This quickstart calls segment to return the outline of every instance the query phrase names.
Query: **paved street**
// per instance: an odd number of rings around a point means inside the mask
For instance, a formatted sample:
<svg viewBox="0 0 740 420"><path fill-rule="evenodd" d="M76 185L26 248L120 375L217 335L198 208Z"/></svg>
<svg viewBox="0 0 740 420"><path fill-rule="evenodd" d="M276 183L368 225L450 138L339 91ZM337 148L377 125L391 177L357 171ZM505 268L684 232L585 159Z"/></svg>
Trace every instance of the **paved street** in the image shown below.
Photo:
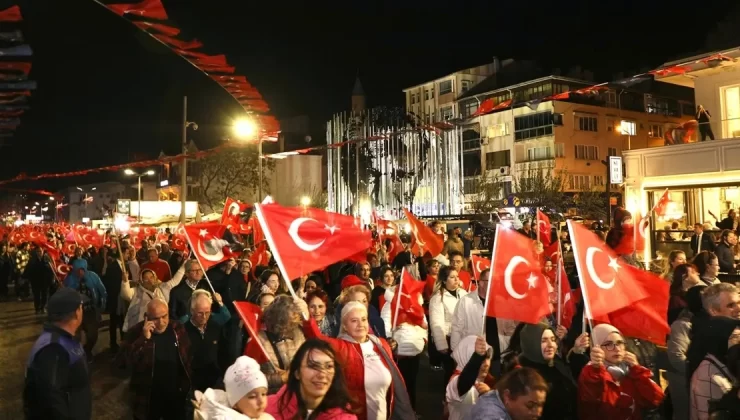
<svg viewBox="0 0 740 420"><path fill-rule="evenodd" d="M25 365L28 354L41 329L44 317L34 315L32 302L7 301L0 304L0 420L16 420L22 417L22 395ZM108 350L108 333L107 322L101 328L98 342L95 349L95 361L92 366L92 377L94 400L93 419L108 420L129 419L126 394L127 384L125 372L112 367ZM417 409L424 420L437 420L442 416L442 372L432 372L428 367L428 360L424 358L419 373L418 386Z"/></svg>

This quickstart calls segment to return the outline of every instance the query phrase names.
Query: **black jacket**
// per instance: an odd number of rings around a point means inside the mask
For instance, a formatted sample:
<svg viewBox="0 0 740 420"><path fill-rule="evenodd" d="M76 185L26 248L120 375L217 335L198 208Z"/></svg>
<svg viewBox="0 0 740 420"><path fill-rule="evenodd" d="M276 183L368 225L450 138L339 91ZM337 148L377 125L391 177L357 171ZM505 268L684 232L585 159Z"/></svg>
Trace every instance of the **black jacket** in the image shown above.
<svg viewBox="0 0 740 420"><path fill-rule="evenodd" d="M24 272L23 276L31 281L33 284L48 285L52 284L55 278L51 266L45 256L39 258L37 254L32 253Z"/></svg>
<svg viewBox="0 0 740 420"><path fill-rule="evenodd" d="M92 396L85 353L80 343L69 333L53 325L46 325L43 332L32 348L26 371L26 381L23 395L25 419L91 420L92 410Z"/></svg>
<svg viewBox="0 0 740 420"><path fill-rule="evenodd" d="M223 341L221 334L223 328L210 318L202 335L200 331L192 322L188 321L184 324L191 343L192 365L192 381L193 389L203 391L210 387L215 387L222 376L224 371L219 364L219 351Z"/></svg>
<svg viewBox="0 0 740 420"><path fill-rule="evenodd" d="M577 419L578 395L578 389L577 378L582 368L586 365L588 358L584 355L570 354L571 361L568 365L559 357L555 358L553 366L549 366L544 364L534 362L527 359L523 356L518 357L521 367L529 367L535 369L545 380L549 386L550 390L544 405L541 419L548 420L560 420Z"/></svg>
<svg viewBox="0 0 740 420"><path fill-rule="evenodd" d="M189 307L189 301L193 291L187 283L186 279L183 279L180 283L171 290L169 301L169 310L171 319L179 320L190 312ZM210 290L209 286L206 280L202 279L198 284L196 288L199 289Z"/></svg>
<svg viewBox="0 0 740 420"><path fill-rule="evenodd" d="M722 242L716 248L714 252L717 256L720 268L720 272L725 273L734 273L734 254L731 250L726 243Z"/></svg>
<svg viewBox="0 0 740 420"><path fill-rule="evenodd" d="M108 312L112 313L117 310L118 300L120 293L123 275L123 272L119 262L115 260L107 262L105 275L101 276L101 280L108 294L106 303Z"/></svg>
<svg viewBox="0 0 740 420"><path fill-rule="evenodd" d="M701 250L704 251L715 252L716 245L714 242L712 233L702 232ZM695 256L697 254L698 246L697 241L698 235L694 234L691 238L690 242L690 246Z"/></svg>

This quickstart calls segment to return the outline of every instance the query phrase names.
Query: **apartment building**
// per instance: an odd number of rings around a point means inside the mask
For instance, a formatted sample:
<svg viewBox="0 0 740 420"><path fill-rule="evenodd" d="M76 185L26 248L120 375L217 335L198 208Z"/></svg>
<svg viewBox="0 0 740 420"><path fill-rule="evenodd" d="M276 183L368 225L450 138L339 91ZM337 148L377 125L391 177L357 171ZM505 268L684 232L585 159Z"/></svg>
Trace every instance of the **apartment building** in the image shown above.
<svg viewBox="0 0 740 420"><path fill-rule="evenodd" d="M602 162L608 156L621 156L623 151L637 149L664 146L664 133L693 117L693 94L690 88L673 86L647 78L634 84L615 83L592 89L594 82L575 78L552 75L544 75L535 67L530 66L528 70L520 69L507 75L499 74L491 77L458 98L458 106L461 111L464 185L466 196L477 193L475 188L481 175L495 178L502 183L502 196L515 193L517 177L525 177L537 170L567 174L566 191L571 193L605 188L607 167ZM485 100L493 99L494 103L504 105L513 98L513 106L503 106L501 110L484 115L471 117Z"/></svg>
<svg viewBox="0 0 740 420"><path fill-rule="evenodd" d="M456 99L482 81L500 69L512 60L501 61L495 57L491 63L458 71L425 83L404 89L406 107L406 111L415 115L428 124L441 121L446 121L459 115Z"/></svg>

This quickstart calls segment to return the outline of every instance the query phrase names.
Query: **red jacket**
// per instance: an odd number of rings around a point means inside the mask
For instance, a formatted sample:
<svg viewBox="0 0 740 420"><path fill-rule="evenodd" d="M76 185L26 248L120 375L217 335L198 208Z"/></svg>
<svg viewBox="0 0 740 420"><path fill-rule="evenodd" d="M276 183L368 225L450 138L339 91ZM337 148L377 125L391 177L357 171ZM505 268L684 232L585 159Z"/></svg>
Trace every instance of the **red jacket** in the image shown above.
<svg viewBox="0 0 740 420"><path fill-rule="evenodd" d="M268 396L267 408L265 412L273 416L277 420L293 420L298 412L298 404L296 396L292 395L288 398L282 399L288 388L284 385L276 394ZM315 420L357 420L357 416L353 414L337 408L333 408L319 414L315 418Z"/></svg>
<svg viewBox="0 0 740 420"><path fill-rule="evenodd" d="M336 354L337 360L342 367L348 390L351 397L357 402L358 412L357 418L362 420L367 419L365 386L364 379L364 363L362 355L362 351L359 343L353 343L342 339L323 336L317 326L315 321L312 317L310 320L304 323L304 334L306 339L315 338L319 338L329 343ZM393 383L387 393L389 403L388 418L391 418L391 412L393 408ZM392 350L388 344L384 339L378 338L389 357L392 357ZM397 369L395 363L391 368L385 363L385 359L381 356L381 359L388 369ZM374 350L379 354L377 348Z"/></svg>
<svg viewBox="0 0 740 420"><path fill-rule="evenodd" d="M652 372L647 368L640 366L632 366L620 383L615 382L604 366L588 365L582 369L579 379L578 387L579 399L579 416L581 420L641 420L641 410L652 409L658 407L665 396L663 391L656 383L651 380Z"/></svg>
<svg viewBox="0 0 740 420"><path fill-rule="evenodd" d="M159 259L153 263L148 261L141 265L141 271L147 269L152 270L160 281L165 282L171 280L171 271L168 263L163 260Z"/></svg>

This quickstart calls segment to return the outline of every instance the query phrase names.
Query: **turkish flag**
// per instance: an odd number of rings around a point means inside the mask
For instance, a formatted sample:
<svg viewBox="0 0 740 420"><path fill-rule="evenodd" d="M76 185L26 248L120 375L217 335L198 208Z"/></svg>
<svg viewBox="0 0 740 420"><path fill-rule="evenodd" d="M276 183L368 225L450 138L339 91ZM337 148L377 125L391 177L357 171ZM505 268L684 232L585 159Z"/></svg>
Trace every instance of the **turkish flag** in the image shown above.
<svg viewBox="0 0 740 420"><path fill-rule="evenodd" d="M395 222L382 219L377 219L377 231L382 244L388 242L388 246L386 250L388 260L391 264L396 256L402 252L403 252L404 248L399 236L399 228Z"/></svg>
<svg viewBox="0 0 740 420"><path fill-rule="evenodd" d="M228 244L223 238L227 226L214 223L201 223L186 225L184 227L186 237L196 257L204 271L216 265L233 257Z"/></svg>
<svg viewBox="0 0 740 420"><path fill-rule="evenodd" d="M270 248L276 261L286 277L287 282L347 258L369 248L372 243L371 231L363 229L359 220L353 217L313 208L295 207L284 207L277 204L255 204L256 213Z"/></svg>
<svg viewBox="0 0 740 420"><path fill-rule="evenodd" d="M511 229L502 228L498 225L493 249L488 296L486 300L486 315L489 316L535 324L550 313L548 298L548 283L542 272L538 258L534 250L530 239Z"/></svg>
<svg viewBox="0 0 740 420"><path fill-rule="evenodd" d="M399 325L403 323L407 323L419 326L425 328L424 310L422 304L423 300L422 295L425 286L425 282L416 280L406 269L403 269L401 279L396 289L393 297L391 301L391 322L394 329Z"/></svg>
<svg viewBox="0 0 740 420"><path fill-rule="evenodd" d="M638 301L648 297L631 270L625 269L626 264L622 263L615 253L597 236L582 225L568 221L576 265L578 271L583 293L587 318L594 319L629 306Z"/></svg>
<svg viewBox="0 0 740 420"><path fill-rule="evenodd" d="M656 215L663 216L666 214L667 207L670 201L669 190L666 188L665 190L658 200L654 205L653 209Z"/></svg>
<svg viewBox="0 0 740 420"><path fill-rule="evenodd" d="M543 256L545 258L553 263L553 266L557 262L561 254L560 249L559 238L558 240L549 245L544 247Z"/></svg>
<svg viewBox="0 0 740 420"><path fill-rule="evenodd" d="M443 248L443 241L424 223L418 219L410 212L404 208L404 212L410 224L415 241L415 246L419 247L419 250L423 252L429 252L432 258L439 255Z"/></svg>
<svg viewBox="0 0 740 420"><path fill-rule="evenodd" d="M665 345L667 336L670 332L670 327L666 321L666 315L669 303L669 283L652 273L625 265L624 270L631 274L638 283L638 287L642 288L646 293L647 297L636 302L632 305L608 314L596 320L607 322L620 330L625 336L643 339L659 345Z"/></svg>
<svg viewBox="0 0 740 420"><path fill-rule="evenodd" d="M572 319L576 310L576 300L572 290L565 270L563 261L558 256L557 260L551 261L557 266L556 270L559 270L555 276L559 275L560 287L560 317L557 322L565 327L569 329L572 323ZM557 293L554 300L556 306L557 304ZM556 278L556 288L557 286L557 276ZM554 242L557 244L558 241Z"/></svg>
<svg viewBox="0 0 740 420"><path fill-rule="evenodd" d="M243 234L247 234L251 233L251 227L249 223L243 223L241 215L252 206L227 197L222 213L221 224L226 226L233 232Z"/></svg>
<svg viewBox="0 0 740 420"><path fill-rule="evenodd" d="M645 249L647 236L649 233L650 221L649 217L643 217L639 211L635 215L633 230L634 228L634 247L635 251L639 254L643 253Z"/></svg>
<svg viewBox="0 0 740 420"><path fill-rule="evenodd" d="M537 212L537 220L538 236L541 243L546 247L551 244L551 223L548 216L546 215L538 209Z"/></svg>
<svg viewBox="0 0 740 420"><path fill-rule="evenodd" d="M262 314L262 310L259 306L252 303L240 301L234 301L234 306L247 331L249 336L249 340L244 350L244 355L251 357L261 364L269 361L267 354L261 343L257 337L258 333L261 329L261 325L260 318Z"/></svg>
<svg viewBox="0 0 740 420"><path fill-rule="evenodd" d="M471 255L471 260L473 271L473 277L477 280L479 280L481 272L487 269L490 269L491 264L490 260L484 257L480 257L476 255Z"/></svg>
<svg viewBox="0 0 740 420"><path fill-rule="evenodd" d="M109 4L105 6L120 16L129 14L152 19L161 20L167 20L168 18L166 11L160 0L144 0L138 3L126 4Z"/></svg>

